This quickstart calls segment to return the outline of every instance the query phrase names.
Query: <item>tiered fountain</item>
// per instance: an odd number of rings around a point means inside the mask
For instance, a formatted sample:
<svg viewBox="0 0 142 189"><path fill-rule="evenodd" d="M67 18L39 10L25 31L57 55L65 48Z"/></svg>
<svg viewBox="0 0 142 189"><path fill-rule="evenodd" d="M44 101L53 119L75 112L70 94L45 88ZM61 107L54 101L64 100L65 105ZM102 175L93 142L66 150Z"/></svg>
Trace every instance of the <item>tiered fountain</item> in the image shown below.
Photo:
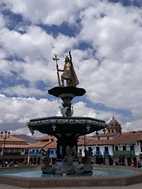
<svg viewBox="0 0 142 189"><path fill-rule="evenodd" d="M92 173L92 167L90 163L87 153L86 156L81 164L79 164L77 156L77 141L79 136L88 134L105 128L106 126L105 121L87 117L73 117L73 112L72 101L73 97L82 96L86 93L85 89L76 87L79 83L72 61L71 53L69 51L69 55L65 57L65 62L63 70L59 69L57 62L59 60L56 56L52 59L56 61L58 81L58 86L53 88L48 91L49 94L62 99L61 116L48 117L44 118L33 119L29 121L28 126L31 131L37 130L41 132L57 137L57 160L62 160L63 164L59 172L57 162L52 168L47 165L42 169L43 173L50 174L56 174L60 172L60 174L71 175L82 175L87 174L87 175ZM61 75L60 72L64 72Z"/></svg>
<svg viewBox="0 0 142 189"><path fill-rule="evenodd" d="M44 133L57 137L57 162L53 165L47 164L49 163L48 158L44 158L43 161L42 172L41 170L28 168L24 169L17 169L1 170L0 177L0 183L4 184L8 184L17 186L29 188L40 188L44 187L48 188L55 187L69 187L73 186L77 187L94 186L122 186L142 182L142 173L140 170L132 168L112 167L96 167L94 171L92 165L91 167L90 159L87 152L81 163L80 163L77 156L77 140L79 136L103 129L107 126L104 121L86 117L72 117L73 113L72 104L72 99L77 96L81 96L85 94L85 89L76 87L79 82L75 73L74 68L72 62L71 53L65 59L65 64L63 70L58 69L57 56L53 59L56 61L57 68L58 82L59 85L49 90L49 94L62 99L62 106L61 110L62 116L49 117L30 120L28 126L31 131L37 130ZM63 72L60 78L60 71L64 71ZM71 175L69 176L63 176L65 175Z"/></svg>

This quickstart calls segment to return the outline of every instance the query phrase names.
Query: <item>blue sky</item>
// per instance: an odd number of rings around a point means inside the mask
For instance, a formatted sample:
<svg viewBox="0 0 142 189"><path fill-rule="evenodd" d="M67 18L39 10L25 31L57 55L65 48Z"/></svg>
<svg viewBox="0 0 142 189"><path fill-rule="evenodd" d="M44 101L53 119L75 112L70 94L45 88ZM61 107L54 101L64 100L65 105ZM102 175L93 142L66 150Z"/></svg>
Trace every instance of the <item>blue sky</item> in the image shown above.
<svg viewBox="0 0 142 189"><path fill-rule="evenodd" d="M48 89L57 84L55 65L52 59L53 55L57 53L60 58L59 65L62 69L65 55L71 50L73 58L74 65L80 82L79 87L84 87L87 92L85 97L74 100L74 116L89 116L94 117L108 121L114 115L122 124L124 130L130 130L141 129L142 117L142 91L141 87L142 79L142 22L142 1L138 0L93 0L76 0L72 1L68 0L55 0L51 1L43 0L38 1L34 0L27 1L25 0L1 0L0 3L0 126L1 130L14 130L18 132L27 132L25 125L28 119L45 116L60 115L59 111L60 101L48 95Z"/></svg>

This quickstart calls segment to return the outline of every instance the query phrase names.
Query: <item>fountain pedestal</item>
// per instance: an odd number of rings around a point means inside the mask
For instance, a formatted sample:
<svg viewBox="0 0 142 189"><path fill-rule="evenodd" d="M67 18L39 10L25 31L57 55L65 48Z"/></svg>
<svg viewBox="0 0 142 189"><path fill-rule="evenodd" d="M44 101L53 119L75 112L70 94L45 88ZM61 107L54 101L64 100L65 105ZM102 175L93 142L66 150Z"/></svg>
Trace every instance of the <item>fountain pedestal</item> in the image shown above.
<svg viewBox="0 0 142 189"><path fill-rule="evenodd" d="M85 89L81 88L73 87L54 87L48 91L49 94L54 96L57 97L61 98L63 102L62 104L61 111L63 117L65 118L69 118L73 115L72 102L73 98L77 96L81 96L85 94L86 93ZM57 157L63 159L70 151L70 155L74 156L73 157L73 158L77 158L77 142L78 134L74 132L66 132L66 129L64 129L61 135L59 132L56 136L58 140L57 145ZM66 126L67 127L70 125Z"/></svg>

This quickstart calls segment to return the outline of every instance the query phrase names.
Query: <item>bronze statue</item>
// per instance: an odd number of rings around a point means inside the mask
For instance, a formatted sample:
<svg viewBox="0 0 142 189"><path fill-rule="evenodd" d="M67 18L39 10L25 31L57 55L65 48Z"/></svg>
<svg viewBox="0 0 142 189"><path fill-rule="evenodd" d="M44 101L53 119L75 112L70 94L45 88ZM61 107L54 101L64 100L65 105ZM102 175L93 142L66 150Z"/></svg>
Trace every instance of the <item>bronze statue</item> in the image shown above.
<svg viewBox="0 0 142 189"><path fill-rule="evenodd" d="M64 69L62 70L58 68L57 60L59 60L55 54L55 57L52 59L56 61L56 63L57 73L59 86L66 87L64 86L69 87L77 87L75 86L79 84L79 82L77 76L75 72L74 67L72 61L71 53L69 51L69 56L66 56L65 59ZM61 78L60 79L59 72L64 72L61 74ZM65 82L66 80L66 84Z"/></svg>

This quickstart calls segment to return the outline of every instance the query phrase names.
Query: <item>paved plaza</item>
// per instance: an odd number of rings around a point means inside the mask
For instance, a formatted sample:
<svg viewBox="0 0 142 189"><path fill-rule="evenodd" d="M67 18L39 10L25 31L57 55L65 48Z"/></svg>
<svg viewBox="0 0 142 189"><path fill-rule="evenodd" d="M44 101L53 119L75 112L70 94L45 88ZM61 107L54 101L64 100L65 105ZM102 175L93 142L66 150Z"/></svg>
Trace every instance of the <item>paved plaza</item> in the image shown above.
<svg viewBox="0 0 142 189"><path fill-rule="evenodd" d="M106 187L101 187L103 186L99 187L94 187L96 186L90 187L60 187L52 188L54 187L50 188L46 188L49 189L142 189L142 183L140 184L131 185L127 186L123 186L117 187L113 186L109 187L110 186ZM0 189L23 189L25 188L13 186L0 184ZM36 189L34 188L29 188L32 189ZM42 189L40 188L35 188L38 189Z"/></svg>

